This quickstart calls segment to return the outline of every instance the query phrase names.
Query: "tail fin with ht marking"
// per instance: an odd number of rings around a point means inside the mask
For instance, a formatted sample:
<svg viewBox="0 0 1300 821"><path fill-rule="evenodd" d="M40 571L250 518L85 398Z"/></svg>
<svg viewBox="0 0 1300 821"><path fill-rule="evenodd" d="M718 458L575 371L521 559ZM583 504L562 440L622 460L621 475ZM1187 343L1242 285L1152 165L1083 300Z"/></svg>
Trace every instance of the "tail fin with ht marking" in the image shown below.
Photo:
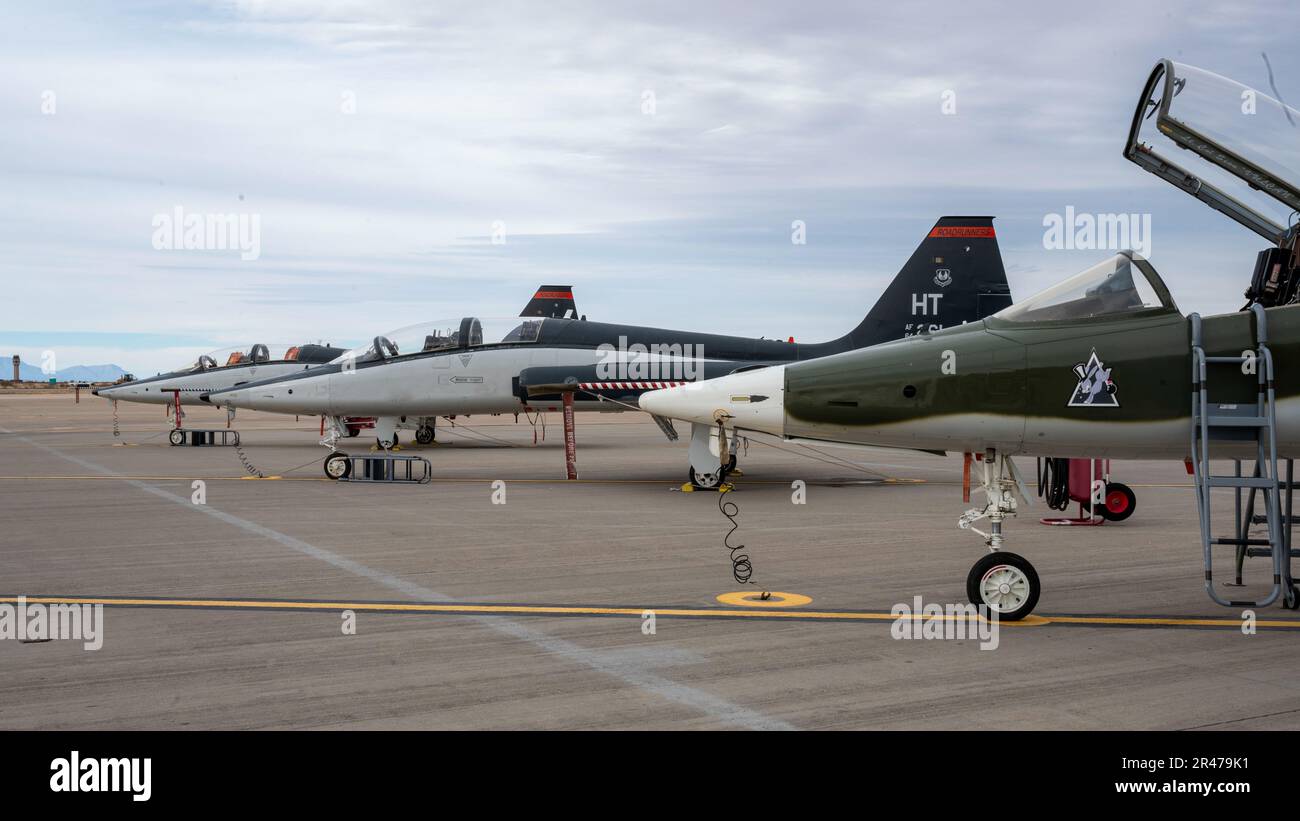
<svg viewBox="0 0 1300 821"><path fill-rule="evenodd" d="M837 340L820 345L801 346L800 358L865 347L923 332L981 319L1011 305L1011 297L993 225L993 216L944 216L937 222L863 320L853 331Z"/></svg>

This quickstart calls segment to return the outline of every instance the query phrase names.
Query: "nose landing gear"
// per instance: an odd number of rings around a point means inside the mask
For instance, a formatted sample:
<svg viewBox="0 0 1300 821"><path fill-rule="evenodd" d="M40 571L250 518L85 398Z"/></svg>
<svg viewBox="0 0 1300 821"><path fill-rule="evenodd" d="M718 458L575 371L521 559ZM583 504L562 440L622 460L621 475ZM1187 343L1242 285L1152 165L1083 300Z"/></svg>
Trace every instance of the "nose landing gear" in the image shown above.
<svg viewBox="0 0 1300 821"><path fill-rule="evenodd" d="M959 528L973 531L983 537L990 552L972 566L967 579L967 592L973 604L986 606L1004 621L1018 621L1031 613L1039 598L1040 584L1038 576L1032 564L1019 555L1002 550L1004 541L1002 526L1005 519L1016 515L1019 500L1027 500L1028 496L1022 480L1013 462L1008 457L999 457L995 450L988 450L982 456L982 476L979 489L988 498L985 507L968 509L958 520ZM989 519L989 532L985 533L972 525L983 519ZM970 471L969 456L965 470Z"/></svg>
<svg viewBox="0 0 1300 821"><path fill-rule="evenodd" d="M324 462L324 472L327 477L336 481L348 477L351 472L351 460L347 453L336 452L329 455Z"/></svg>
<svg viewBox="0 0 1300 821"><path fill-rule="evenodd" d="M717 427L693 423L691 444L688 452L689 466L688 471L689 487L693 489L716 490L723 486L730 475L739 475L736 451L739 439L733 434L729 438L720 418Z"/></svg>

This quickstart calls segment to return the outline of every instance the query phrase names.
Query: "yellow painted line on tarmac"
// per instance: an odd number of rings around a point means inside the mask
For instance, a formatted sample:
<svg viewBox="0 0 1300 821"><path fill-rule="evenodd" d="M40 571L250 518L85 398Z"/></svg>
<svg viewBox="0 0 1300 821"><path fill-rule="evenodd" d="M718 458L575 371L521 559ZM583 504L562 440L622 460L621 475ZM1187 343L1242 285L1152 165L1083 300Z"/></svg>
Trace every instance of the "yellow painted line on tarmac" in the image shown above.
<svg viewBox="0 0 1300 821"><path fill-rule="evenodd" d="M1161 483L1126 483L1127 486L1134 489L1194 489L1195 485L1191 483L1183 484ZM938 480L915 480L924 482L928 484L946 486L956 486L964 484L960 481ZM1027 487L1031 489L1036 489L1038 485L1028 484Z"/></svg>
<svg viewBox="0 0 1300 821"><path fill-rule="evenodd" d="M362 611L459 615L622 616L640 618L649 610L659 617L770 619L808 621L873 622L894 622L898 617L884 611L814 611L774 609L694 608L677 607L435 603L360 602L281 600L135 598L123 597L66 597L28 596L23 599L28 604L60 604L141 607L282 611ZM1055 625L1130 627L1193 627L1241 630L1242 620L1235 618L1117 616L1033 615L1020 622L1000 622L1003 627L1029 627ZM1258 628L1300 629L1300 619L1259 619L1254 624ZM923 617L917 615L916 620L970 620L958 613ZM18 604L17 596L2 596L0 603Z"/></svg>

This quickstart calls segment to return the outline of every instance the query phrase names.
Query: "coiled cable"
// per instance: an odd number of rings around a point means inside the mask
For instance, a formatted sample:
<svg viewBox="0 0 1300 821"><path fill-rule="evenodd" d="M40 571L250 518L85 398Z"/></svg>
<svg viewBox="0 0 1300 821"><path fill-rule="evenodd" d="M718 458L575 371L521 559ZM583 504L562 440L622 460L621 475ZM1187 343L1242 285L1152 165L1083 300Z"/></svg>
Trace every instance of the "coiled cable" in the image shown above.
<svg viewBox="0 0 1300 821"><path fill-rule="evenodd" d="M744 584L753 584L752 578L753 570L752 562L748 554L743 552L745 548L744 544L730 545L730 539L739 526L735 518L738 513L738 507L735 503L726 500L726 494L718 492L718 507L720 511L731 523L732 527L724 537L724 547L729 551L733 576L737 583Z"/></svg>
<svg viewBox="0 0 1300 821"><path fill-rule="evenodd" d="M1064 511L1070 504L1069 484L1069 458L1047 458L1038 460L1038 492L1050 509Z"/></svg>

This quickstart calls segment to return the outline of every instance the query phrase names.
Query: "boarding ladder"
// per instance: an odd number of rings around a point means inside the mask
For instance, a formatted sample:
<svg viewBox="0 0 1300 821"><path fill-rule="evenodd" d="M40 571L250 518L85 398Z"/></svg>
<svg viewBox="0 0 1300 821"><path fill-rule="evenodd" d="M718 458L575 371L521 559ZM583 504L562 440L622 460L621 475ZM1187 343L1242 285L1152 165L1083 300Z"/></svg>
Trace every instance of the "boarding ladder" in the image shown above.
<svg viewBox="0 0 1300 821"><path fill-rule="evenodd" d="M1205 583L1208 595L1219 604L1231 607L1265 607L1282 598L1286 607L1297 607L1297 594L1291 576L1291 558L1298 552L1291 549L1293 462L1286 459L1286 482L1278 479L1277 428L1273 359L1267 343L1267 314L1260 304L1250 306L1255 320L1256 349L1234 356L1209 356L1204 350L1200 315L1190 315L1192 334L1192 416L1191 451L1204 561ZM1259 600L1223 599L1214 588L1212 566L1214 546L1233 546L1236 551L1236 586L1240 586L1244 558L1266 556L1272 558L1273 578L1270 594ZM1211 365L1232 365L1249 374L1248 364L1253 364L1258 386L1255 402L1217 402L1211 399L1208 381ZM1255 466L1250 476L1243 476L1241 459L1234 459L1234 475L1213 475L1210 468L1210 451L1213 443L1234 444L1241 448L1254 444ZM1235 525L1232 537L1215 537L1212 530L1211 491L1216 488L1232 488L1235 498ZM1266 524L1268 538L1251 538L1249 532L1251 524ZM1262 494L1264 515L1254 515L1256 500ZM1286 516L1282 516L1281 490L1286 489ZM1243 490L1248 494L1243 515Z"/></svg>

